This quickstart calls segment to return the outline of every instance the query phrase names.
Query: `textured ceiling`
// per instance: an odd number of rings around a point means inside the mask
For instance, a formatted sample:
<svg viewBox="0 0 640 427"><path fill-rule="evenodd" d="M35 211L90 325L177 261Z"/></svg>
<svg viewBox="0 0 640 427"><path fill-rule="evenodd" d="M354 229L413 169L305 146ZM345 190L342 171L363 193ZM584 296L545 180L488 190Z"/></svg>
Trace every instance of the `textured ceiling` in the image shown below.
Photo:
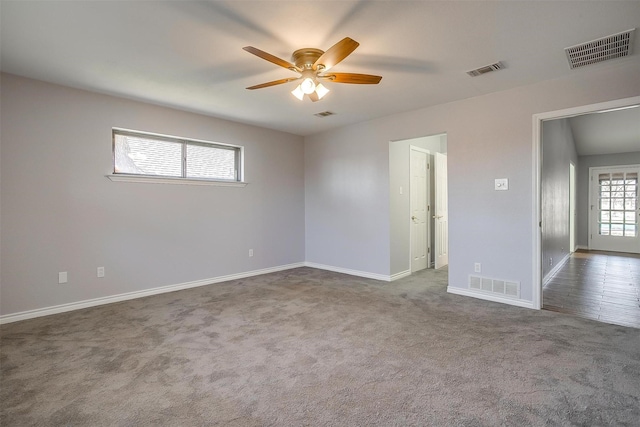
<svg viewBox="0 0 640 427"><path fill-rule="evenodd" d="M583 69L570 70L563 48L640 26L640 1L474 1L264 1L204 2L182 1L0 1L1 71L56 83L131 98L302 135L414 109L471 97L577 73ZM332 70L339 72L368 73L384 76L379 86L326 84L331 91L321 102L299 101L290 94L293 83L248 92L245 87L295 75L242 50L243 46L252 45L289 61L292 51L305 47L328 48L347 35L361 43L359 49ZM466 71L502 60L507 69L474 78L467 76ZM637 55L591 66L605 68L626 61L639 61ZM327 109L337 114L324 119L313 115Z"/></svg>

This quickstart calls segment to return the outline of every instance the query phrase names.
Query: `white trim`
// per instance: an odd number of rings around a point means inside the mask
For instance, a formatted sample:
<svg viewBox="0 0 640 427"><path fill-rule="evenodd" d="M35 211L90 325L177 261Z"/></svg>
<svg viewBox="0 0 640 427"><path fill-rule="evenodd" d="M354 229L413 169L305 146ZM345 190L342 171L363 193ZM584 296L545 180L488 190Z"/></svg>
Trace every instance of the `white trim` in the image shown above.
<svg viewBox="0 0 640 427"><path fill-rule="evenodd" d="M470 297L505 304L521 307L523 308L534 309L534 306L531 301L502 297L495 295L480 292L480 291L454 287L448 286L446 292L458 295Z"/></svg>
<svg viewBox="0 0 640 427"><path fill-rule="evenodd" d="M112 181L117 182L134 182L143 183L166 184L215 186L236 187L244 187L248 184L247 182L233 181L216 181L212 180L191 178L173 177L167 177L145 176L130 174L110 174L105 176Z"/></svg>
<svg viewBox="0 0 640 427"><path fill-rule="evenodd" d="M296 268L304 267L305 263L296 263L229 275L165 286L104 297L87 300L15 313L0 316L0 324L4 324L45 316L113 303L181 290L203 286L265 274Z"/></svg>
<svg viewBox="0 0 640 427"><path fill-rule="evenodd" d="M566 262L570 259L571 255L572 254L567 254L560 262L556 264L556 266L546 274L542 280L543 285L559 271Z"/></svg>
<svg viewBox="0 0 640 427"><path fill-rule="evenodd" d="M378 280L383 281L392 281L391 276L355 270L348 269L309 262L305 262L304 265L308 267L330 271L356 276Z"/></svg>
<svg viewBox="0 0 640 427"><path fill-rule="evenodd" d="M582 250L589 250L589 247L587 246L580 245L576 245L575 250L575 251Z"/></svg>
<svg viewBox="0 0 640 427"><path fill-rule="evenodd" d="M541 250L541 234L539 226L541 219L540 208L541 210L541 192L540 188L541 172L541 138L542 122L545 120L565 118L598 111L623 107L640 104L640 96L636 96L627 98L547 112L534 114L532 118L533 130L532 147L533 203L534 212L532 225L533 257L534 261L532 275L532 305L534 309L542 309L542 286L541 273L542 269Z"/></svg>
<svg viewBox="0 0 640 427"><path fill-rule="evenodd" d="M599 185L596 179L594 182L594 178L600 171L614 171L618 169L629 169L636 171L640 168L640 164L630 164L626 165L600 166L589 167L589 171L588 176L589 180L588 185L588 212L588 250L597 250L616 251L634 253L639 253L632 248L631 249L623 247L621 248L617 246L612 250L610 245L607 249L602 247L603 242L599 241L598 237L594 245L593 235L598 233L598 226L594 227L593 221L597 221L598 215L594 216L593 207L598 205L597 200L593 199L597 192ZM596 207L595 211L599 213L600 209Z"/></svg>
<svg viewBox="0 0 640 427"><path fill-rule="evenodd" d="M390 276L389 281L393 281L398 280L402 278L410 276L412 274L411 270L408 270L394 274Z"/></svg>
<svg viewBox="0 0 640 427"><path fill-rule="evenodd" d="M569 165L569 237L569 253L575 252L577 233L577 181L577 164L570 160Z"/></svg>
<svg viewBox="0 0 640 427"><path fill-rule="evenodd" d="M532 299L533 307L538 310L542 308L542 281L541 279L542 265L541 225L541 152L542 146L541 141L542 119L537 115L533 115L533 124L532 165L533 177L532 181L533 189L533 224L532 231L533 253L532 292Z"/></svg>

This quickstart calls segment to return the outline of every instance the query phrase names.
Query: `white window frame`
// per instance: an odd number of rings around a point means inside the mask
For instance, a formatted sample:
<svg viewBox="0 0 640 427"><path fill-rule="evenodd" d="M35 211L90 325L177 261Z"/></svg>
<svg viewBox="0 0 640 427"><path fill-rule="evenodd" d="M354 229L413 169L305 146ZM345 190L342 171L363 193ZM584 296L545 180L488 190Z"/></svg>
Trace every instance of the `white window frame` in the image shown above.
<svg viewBox="0 0 640 427"><path fill-rule="evenodd" d="M244 180L244 147L236 145L193 139L147 132L121 128L112 128L112 173L105 176L115 182L130 182L193 185L205 185L239 187L243 187L248 184ZM144 138L147 137L182 144L182 150L183 154L182 163L182 177L177 177L123 173L115 171L115 138L117 134L135 136ZM203 145L234 150L236 163L236 180L227 180L204 178L195 178L186 176L186 145Z"/></svg>

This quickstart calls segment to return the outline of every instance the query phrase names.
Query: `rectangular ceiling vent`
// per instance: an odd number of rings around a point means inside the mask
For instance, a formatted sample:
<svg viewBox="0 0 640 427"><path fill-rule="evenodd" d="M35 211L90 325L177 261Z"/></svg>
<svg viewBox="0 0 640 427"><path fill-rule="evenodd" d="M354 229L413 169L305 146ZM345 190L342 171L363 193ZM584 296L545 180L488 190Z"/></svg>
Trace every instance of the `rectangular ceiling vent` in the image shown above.
<svg viewBox="0 0 640 427"><path fill-rule="evenodd" d="M329 111L325 111L323 112L322 112L314 114L315 116L323 118L329 116L336 114L334 113Z"/></svg>
<svg viewBox="0 0 640 427"><path fill-rule="evenodd" d="M487 73L500 70L506 68L503 63L499 61L499 62L485 66L469 71L467 71L467 74L473 77L479 76Z"/></svg>
<svg viewBox="0 0 640 427"><path fill-rule="evenodd" d="M469 288L475 290L493 294L499 294L500 296L519 299L520 295L520 283L515 281L511 281L498 279L494 279L480 276L470 275L468 284Z"/></svg>
<svg viewBox="0 0 640 427"><path fill-rule="evenodd" d="M636 28L571 47L565 48L565 52L571 69L577 68L617 58L628 56L632 53L633 43L635 29Z"/></svg>

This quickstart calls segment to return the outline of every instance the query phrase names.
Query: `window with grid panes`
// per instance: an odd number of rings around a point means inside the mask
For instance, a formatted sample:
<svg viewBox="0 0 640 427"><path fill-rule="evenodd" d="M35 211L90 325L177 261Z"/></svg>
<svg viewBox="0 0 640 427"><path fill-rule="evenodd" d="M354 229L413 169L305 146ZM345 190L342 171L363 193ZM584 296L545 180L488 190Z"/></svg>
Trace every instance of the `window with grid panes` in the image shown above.
<svg viewBox="0 0 640 427"><path fill-rule="evenodd" d="M600 202L599 234L605 236L636 237L638 233L637 215L636 214L638 199L638 172L618 172L616 173L602 173L598 175L599 183L599 204Z"/></svg>

